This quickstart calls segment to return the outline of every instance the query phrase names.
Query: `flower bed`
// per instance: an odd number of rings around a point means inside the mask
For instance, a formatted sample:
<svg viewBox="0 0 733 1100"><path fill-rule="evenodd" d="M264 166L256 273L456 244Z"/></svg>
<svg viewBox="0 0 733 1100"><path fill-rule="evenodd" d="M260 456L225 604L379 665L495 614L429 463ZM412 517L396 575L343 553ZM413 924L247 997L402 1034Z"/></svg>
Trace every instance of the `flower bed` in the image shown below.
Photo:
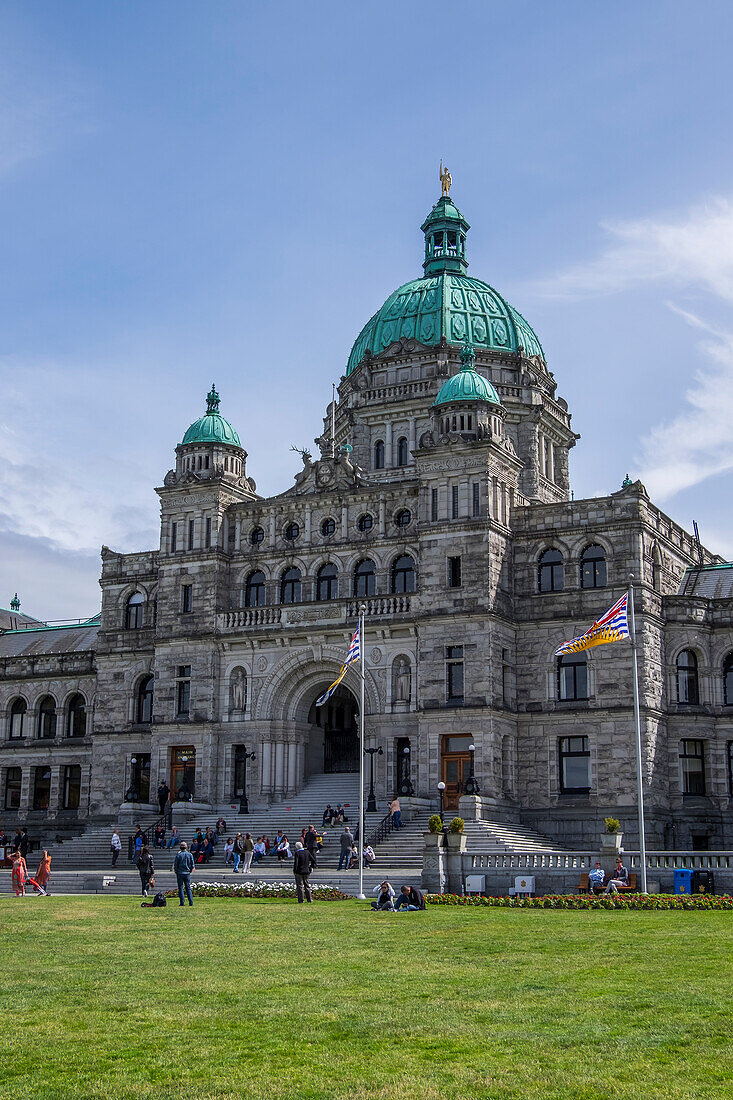
<svg viewBox="0 0 733 1100"><path fill-rule="evenodd" d="M270 883L258 881L237 883L219 882L200 882L192 883L192 894L197 897L258 898L293 898L297 897L295 884L288 882L276 882ZM313 900L347 900L350 896L333 887L325 885L313 885L311 889ZM177 889L167 891L166 897L178 897Z"/></svg>
<svg viewBox="0 0 733 1100"><path fill-rule="evenodd" d="M593 895L550 895L535 897L496 897L480 895L465 896L449 894L426 894L426 902L432 905L477 906L523 909L598 910L733 910L733 897L729 895L718 895L702 894L696 895L641 894Z"/></svg>

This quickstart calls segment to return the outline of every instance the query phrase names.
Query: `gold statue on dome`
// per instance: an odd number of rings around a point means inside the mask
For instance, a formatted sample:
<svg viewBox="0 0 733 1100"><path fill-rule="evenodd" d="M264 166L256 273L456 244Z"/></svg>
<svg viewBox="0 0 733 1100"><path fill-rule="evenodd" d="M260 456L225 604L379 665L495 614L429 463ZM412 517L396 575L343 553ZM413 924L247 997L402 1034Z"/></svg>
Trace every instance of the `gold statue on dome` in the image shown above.
<svg viewBox="0 0 733 1100"><path fill-rule="evenodd" d="M446 167L444 170L441 158L439 177L442 187L442 197L448 197L452 183L452 178L450 173Z"/></svg>

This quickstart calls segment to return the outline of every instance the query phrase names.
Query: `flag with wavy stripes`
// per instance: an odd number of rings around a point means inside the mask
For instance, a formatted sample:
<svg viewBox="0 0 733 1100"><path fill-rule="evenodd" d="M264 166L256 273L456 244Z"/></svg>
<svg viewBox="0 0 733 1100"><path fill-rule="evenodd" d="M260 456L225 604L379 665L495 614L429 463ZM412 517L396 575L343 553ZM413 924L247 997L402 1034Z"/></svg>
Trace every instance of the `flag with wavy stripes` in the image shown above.
<svg viewBox="0 0 733 1100"><path fill-rule="evenodd" d="M627 606L628 592L624 595L582 635L564 643L554 651L556 656L583 651L598 646L630 638L627 615Z"/></svg>
<svg viewBox="0 0 733 1100"><path fill-rule="evenodd" d="M338 686L341 682L349 666L360 659L360 629L358 625L355 631L350 644L346 659L341 667L338 677L320 697L316 701L315 705L320 706L327 702L333 694Z"/></svg>

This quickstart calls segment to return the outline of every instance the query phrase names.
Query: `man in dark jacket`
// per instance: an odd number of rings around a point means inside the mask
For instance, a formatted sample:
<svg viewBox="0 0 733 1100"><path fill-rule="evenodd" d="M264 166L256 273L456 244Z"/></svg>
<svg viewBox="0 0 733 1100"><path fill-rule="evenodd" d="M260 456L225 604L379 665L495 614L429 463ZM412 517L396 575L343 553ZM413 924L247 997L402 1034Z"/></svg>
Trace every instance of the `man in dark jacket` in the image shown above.
<svg viewBox="0 0 733 1100"><path fill-rule="evenodd" d="M340 837L340 853L339 862L337 870L341 870L343 865L347 870L352 847L354 844L354 837L347 825Z"/></svg>
<svg viewBox="0 0 733 1100"><path fill-rule="evenodd" d="M19 851L24 858L28 855L29 847L29 839L26 826L21 829L21 835L19 845Z"/></svg>
<svg viewBox="0 0 733 1100"><path fill-rule="evenodd" d="M170 793L170 790L165 781L166 780L162 780L157 789L157 796L161 815L164 814Z"/></svg>
<svg viewBox="0 0 733 1100"><path fill-rule="evenodd" d="M413 911L424 910L426 906L424 895L418 887L403 885L395 904L395 910L402 910Z"/></svg>
<svg viewBox="0 0 733 1100"><path fill-rule="evenodd" d="M310 852L313 867L317 867L318 835L314 825L310 824L303 840L304 847Z"/></svg>
<svg viewBox="0 0 733 1100"><path fill-rule="evenodd" d="M184 907L184 890L190 906L193 906L193 901L191 887L191 874L194 869L194 861L186 842L182 841L180 845L180 849L174 860L173 869L176 875L177 881L179 900L180 905Z"/></svg>
<svg viewBox="0 0 733 1100"><path fill-rule="evenodd" d="M309 882L309 876L315 862L309 850L305 848L299 840L295 846L295 852L293 864L293 871L296 884L297 899L299 903L303 903L304 897L308 903L312 903L312 894Z"/></svg>

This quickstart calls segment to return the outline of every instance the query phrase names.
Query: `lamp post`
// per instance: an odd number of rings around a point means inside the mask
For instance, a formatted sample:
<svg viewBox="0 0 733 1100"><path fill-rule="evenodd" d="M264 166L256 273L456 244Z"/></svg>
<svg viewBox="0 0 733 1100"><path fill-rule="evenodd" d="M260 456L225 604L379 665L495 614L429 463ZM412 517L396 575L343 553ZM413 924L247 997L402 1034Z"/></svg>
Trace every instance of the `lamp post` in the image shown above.
<svg viewBox="0 0 733 1100"><path fill-rule="evenodd" d="M255 752L248 753L245 746L240 756L243 765L242 782L242 792L240 796L240 802L238 814L249 814L247 794L247 764L248 760L254 760L256 756Z"/></svg>
<svg viewBox="0 0 733 1100"><path fill-rule="evenodd" d="M470 767L469 776L465 785L465 792L469 795L478 795L480 792L480 788L478 783L475 778L474 757L476 747L474 743L469 746L470 758Z"/></svg>
<svg viewBox="0 0 733 1100"><path fill-rule="evenodd" d="M134 755L131 759L131 767L130 784L125 795L125 801L132 802L137 802L138 800L137 787L135 769L137 759Z"/></svg>
<svg viewBox="0 0 733 1100"><path fill-rule="evenodd" d="M446 787L446 783L441 781L437 784L438 788L440 801L440 810L439 810L443 831L445 830L444 817L444 794Z"/></svg>
<svg viewBox="0 0 733 1100"><path fill-rule="evenodd" d="M403 749L404 757L404 768L402 781L400 785L399 793L411 798L414 794L414 790L411 779L411 765L410 756L411 750L408 745Z"/></svg>
<svg viewBox="0 0 733 1100"><path fill-rule="evenodd" d="M370 757L370 788L366 810L370 813L377 813L377 808L374 787L374 755L383 755L383 750L380 746L379 748L372 747L364 750Z"/></svg>

